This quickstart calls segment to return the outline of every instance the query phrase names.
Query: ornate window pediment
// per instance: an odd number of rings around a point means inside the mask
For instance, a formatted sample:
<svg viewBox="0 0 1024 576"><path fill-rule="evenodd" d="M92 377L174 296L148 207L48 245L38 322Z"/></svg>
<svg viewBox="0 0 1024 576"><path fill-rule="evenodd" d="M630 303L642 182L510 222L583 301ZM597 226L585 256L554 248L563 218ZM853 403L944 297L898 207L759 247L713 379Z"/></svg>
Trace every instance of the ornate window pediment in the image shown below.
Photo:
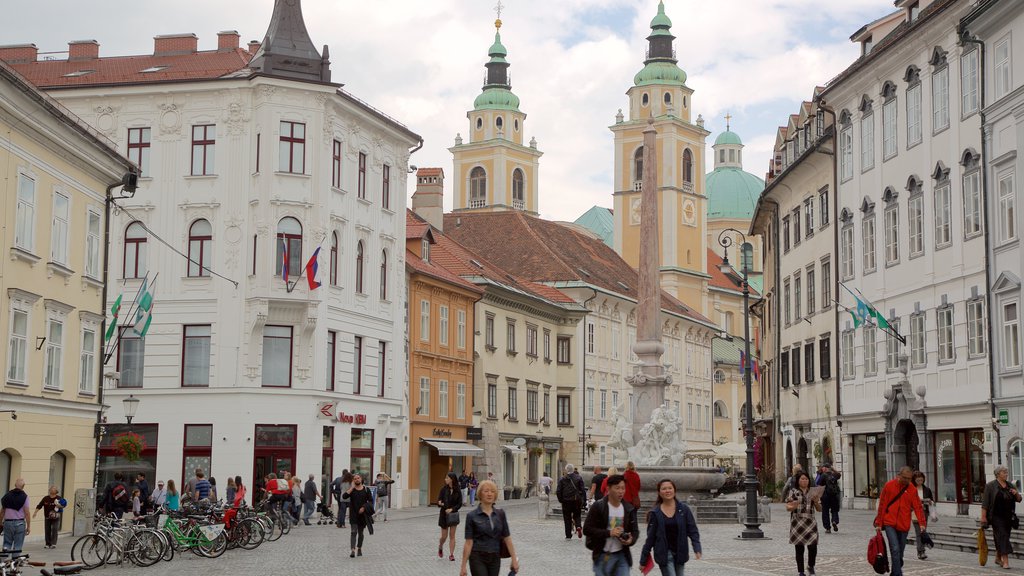
<svg viewBox="0 0 1024 576"><path fill-rule="evenodd" d="M841 211L839 217L840 221L844 223L844 224L848 224L852 222L853 216L853 212L848 208L844 207Z"/></svg>
<svg viewBox="0 0 1024 576"><path fill-rule="evenodd" d="M934 67L939 67L947 65L947 57L948 53L941 46L936 46L933 50L931 60L930 58L929 63Z"/></svg>
<svg viewBox="0 0 1024 576"><path fill-rule="evenodd" d="M852 123L852 116L849 110L843 109L839 116L839 122L841 126L846 127L850 126Z"/></svg>
<svg viewBox="0 0 1024 576"><path fill-rule="evenodd" d="M920 68L915 65L909 65L904 75L904 79L907 84L914 84L920 82Z"/></svg>
<svg viewBox="0 0 1024 576"><path fill-rule="evenodd" d="M898 192L891 186L887 186L883 193L883 200L888 204L896 201L898 197Z"/></svg>
<svg viewBox="0 0 1024 576"><path fill-rule="evenodd" d="M897 88L895 83L891 81L886 81L883 85L880 93L882 97L886 100L888 100L895 97L896 95Z"/></svg>
<svg viewBox="0 0 1024 576"><path fill-rule="evenodd" d="M867 114L872 111L873 101L866 94L862 96L861 102L858 108L862 114Z"/></svg>
<svg viewBox="0 0 1024 576"><path fill-rule="evenodd" d="M966 170L978 168L980 164L980 154L974 149L968 146L964 151L961 157L961 166Z"/></svg>
<svg viewBox="0 0 1024 576"><path fill-rule="evenodd" d="M938 161L932 173L932 178L938 183L940 183L948 181L949 173L949 168L945 166L942 161Z"/></svg>
<svg viewBox="0 0 1024 576"><path fill-rule="evenodd" d="M869 197L865 195L863 199L860 207L860 211L866 216L872 214L874 211L875 204Z"/></svg>
<svg viewBox="0 0 1024 576"><path fill-rule="evenodd" d="M922 192L922 180L915 174L913 174L908 178L906 186L906 190L912 195L918 194Z"/></svg>
<svg viewBox="0 0 1024 576"><path fill-rule="evenodd" d="M992 293L1000 293L1018 290L1020 289L1021 283L1020 278L1011 272L1007 271L1003 271L997 278L992 288Z"/></svg>

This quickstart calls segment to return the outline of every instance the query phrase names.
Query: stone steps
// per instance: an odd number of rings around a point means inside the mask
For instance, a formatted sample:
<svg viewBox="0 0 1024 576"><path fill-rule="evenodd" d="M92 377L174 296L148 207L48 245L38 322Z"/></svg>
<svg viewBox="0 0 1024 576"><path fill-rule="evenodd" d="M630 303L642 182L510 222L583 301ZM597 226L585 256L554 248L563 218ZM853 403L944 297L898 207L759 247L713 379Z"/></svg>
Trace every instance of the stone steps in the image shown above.
<svg viewBox="0 0 1024 576"><path fill-rule="evenodd" d="M933 528L928 530L937 548L948 550L959 551L972 554L976 556L978 552L976 534L978 527L977 523L955 523L942 526L936 526L939 530ZM1009 555L1016 559L1024 559L1024 535L1015 530L1011 535L1011 543L1014 551ZM995 553L995 547L991 530L986 530L990 561L994 559ZM912 530L908 537L907 554L913 554L914 547L916 540Z"/></svg>

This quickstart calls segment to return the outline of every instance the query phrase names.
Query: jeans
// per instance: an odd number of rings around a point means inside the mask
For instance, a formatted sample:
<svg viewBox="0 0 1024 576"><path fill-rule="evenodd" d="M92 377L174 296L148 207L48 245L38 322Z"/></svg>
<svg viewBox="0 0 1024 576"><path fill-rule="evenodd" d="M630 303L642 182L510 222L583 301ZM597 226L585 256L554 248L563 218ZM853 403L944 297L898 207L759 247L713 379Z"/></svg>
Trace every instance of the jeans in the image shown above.
<svg viewBox="0 0 1024 576"><path fill-rule="evenodd" d="M386 521L387 517L387 511L389 503L389 495L378 495L375 501L375 514L381 515L381 519Z"/></svg>
<svg viewBox="0 0 1024 576"><path fill-rule="evenodd" d="M350 522L351 529L350 533L351 549L360 548L361 550L364 538L364 530L365 526L357 522Z"/></svg>
<svg viewBox="0 0 1024 576"><path fill-rule="evenodd" d="M614 553L601 552L594 564L594 574L597 576L629 576L630 572L630 567L627 562L625 553L621 551Z"/></svg>
<svg viewBox="0 0 1024 576"><path fill-rule="evenodd" d="M822 498L822 526L827 530L834 526L838 527L840 503L838 496L828 497L827 496Z"/></svg>
<svg viewBox="0 0 1024 576"><path fill-rule="evenodd" d="M476 495L476 490L478 489L470 487L469 489L468 500L468 504L471 508L474 504Z"/></svg>
<svg viewBox="0 0 1024 576"><path fill-rule="evenodd" d="M26 520L5 520L3 524L3 551L21 551L23 545L26 532Z"/></svg>
<svg viewBox="0 0 1024 576"><path fill-rule="evenodd" d="M673 552L668 550L668 560L666 564L659 566L662 576L684 576L684 563L676 563Z"/></svg>
<svg viewBox="0 0 1024 576"><path fill-rule="evenodd" d="M56 519L45 519L45 544L48 546L54 546L57 544L58 532L61 521L60 516Z"/></svg>
<svg viewBox="0 0 1024 576"><path fill-rule="evenodd" d="M312 515L315 509L315 501L309 500L303 503L303 507L302 520L307 523L309 519Z"/></svg>
<svg viewBox="0 0 1024 576"><path fill-rule="evenodd" d="M890 576L903 576L902 570L904 550L907 542L908 532L897 531L895 527L891 526L885 526L884 530L889 549L890 563L891 569Z"/></svg>
<svg viewBox="0 0 1024 576"><path fill-rule="evenodd" d="M488 552L483 552L472 550L468 560L468 566L471 576L499 576L501 565L501 560L498 553Z"/></svg>
<svg viewBox="0 0 1024 576"><path fill-rule="evenodd" d="M337 525L340 527L345 527L345 518L347 510L349 505L347 501L341 499L338 504L339 511L337 521Z"/></svg>

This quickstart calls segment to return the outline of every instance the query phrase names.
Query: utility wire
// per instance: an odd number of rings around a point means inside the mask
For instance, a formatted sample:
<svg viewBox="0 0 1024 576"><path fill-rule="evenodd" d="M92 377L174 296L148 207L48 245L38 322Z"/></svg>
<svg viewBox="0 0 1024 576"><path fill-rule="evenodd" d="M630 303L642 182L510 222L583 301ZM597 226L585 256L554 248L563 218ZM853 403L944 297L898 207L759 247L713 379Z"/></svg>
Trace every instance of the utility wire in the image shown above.
<svg viewBox="0 0 1024 576"><path fill-rule="evenodd" d="M143 221L130 211L123 206L118 204L112 199L110 203L114 204L115 208L126 213L136 222L140 224L143 228L149 234L172 251L184 258L189 262L198 266L213 275L232 283L237 290L239 282L227 277L192 259L186 254L177 249L176 247L164 239L146 225Z"/></svg>

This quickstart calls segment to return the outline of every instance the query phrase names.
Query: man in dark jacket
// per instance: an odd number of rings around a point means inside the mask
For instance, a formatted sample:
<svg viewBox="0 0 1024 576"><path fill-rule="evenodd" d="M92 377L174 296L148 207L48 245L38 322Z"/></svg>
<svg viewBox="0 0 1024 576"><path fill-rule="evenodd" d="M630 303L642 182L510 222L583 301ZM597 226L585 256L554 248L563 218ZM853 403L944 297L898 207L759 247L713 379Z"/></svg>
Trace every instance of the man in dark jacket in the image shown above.
<svg viewBox="0 0 1024 576"><path fill-rule="evenodd" d="M574 525L578 539L582 537L582 521L581 514L583 498L585 487L582 479L572 464L567 464L565 468L565 475L560 479L556 488L556 497L561 505L566 539L571 539Z"/></svg>
<svg viewBox="0 0 1024 576"><path fill-rule="evenodd" d="M586 539L586 547L591 550L595 576L629 576L632 560L629 548L637 541L639 534L636 512L632 505L624 501L625 485L623 475L615 474L607 478L608 493L606 497L594 503L589 510L583 529Z"/></svg>
<svg viewBox="0 0 1024 576"><path fill-rule="evenodd" d="M120 472L115 472L113 480L107 484L104 490L104 509L107 514L114 513L119 520L127 510L131 508L131 502L130 493L127 486L124 482L124 475Z"/></svg>

